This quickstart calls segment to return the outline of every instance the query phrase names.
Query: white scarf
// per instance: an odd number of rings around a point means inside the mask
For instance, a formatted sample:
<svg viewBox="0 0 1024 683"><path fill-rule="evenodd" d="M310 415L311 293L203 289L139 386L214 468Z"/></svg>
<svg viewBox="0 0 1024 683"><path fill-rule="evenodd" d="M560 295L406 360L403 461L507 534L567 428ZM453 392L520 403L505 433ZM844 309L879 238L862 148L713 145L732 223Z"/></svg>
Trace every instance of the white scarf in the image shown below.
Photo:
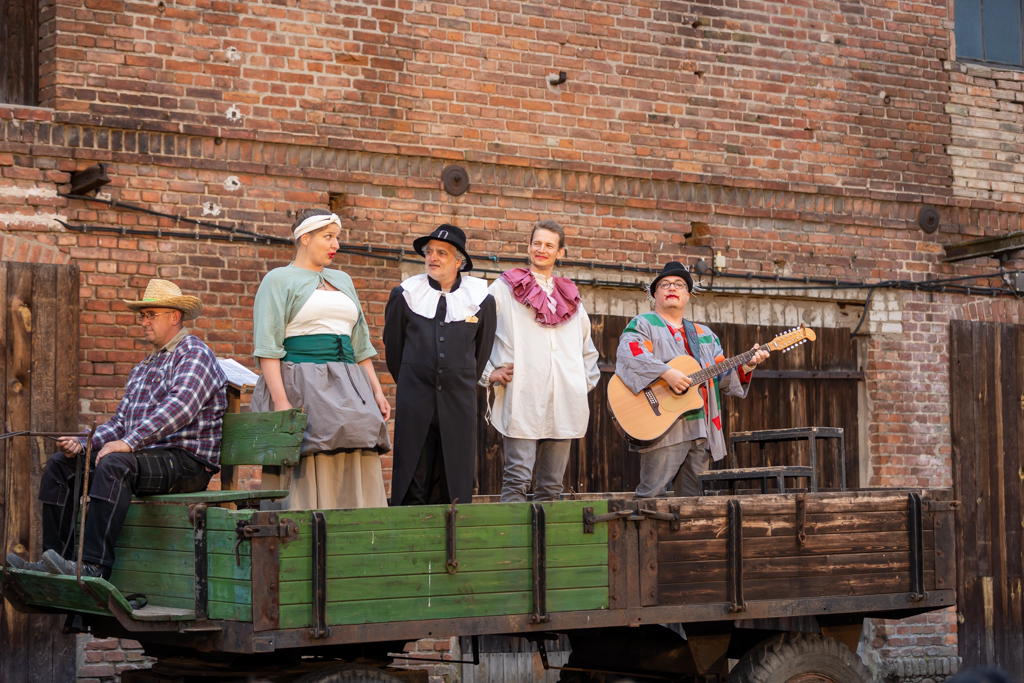
<svg viewBox="0 0 1024 683"><path fill-rule="evenodd" d="M446 297L446 323L463 321L479 312L481 302L489 295L486 280L462 274L460 286L453 292L444 293L430 285L427 274L421 274L409 278L402 282L403 295L409 308L413 313L429 319L434 318L439 300L442 295Z"/></svg>
<svg viewBox="0 0 1024 683"><path fill-rule="evenodd" d="M303 235L327 226L335 222L341 228L340 218L334 213L327 215L321 215L311 216L301 222L293 231L293 241L298 242L299 238Z"/></svg>

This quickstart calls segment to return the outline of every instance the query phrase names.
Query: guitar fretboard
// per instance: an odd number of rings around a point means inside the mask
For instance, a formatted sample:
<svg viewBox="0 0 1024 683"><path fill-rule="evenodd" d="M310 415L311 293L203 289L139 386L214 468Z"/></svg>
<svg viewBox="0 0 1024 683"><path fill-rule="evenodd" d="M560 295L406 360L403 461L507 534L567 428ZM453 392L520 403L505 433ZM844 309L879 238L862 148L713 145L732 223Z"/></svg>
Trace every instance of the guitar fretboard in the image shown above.
<svg viewBox="0 0 1024 683"><path fill-rule="evenodd" d="M694 384L701 384L715 377L726 373L736 368L750 360L756 352L752 349L744 353L725 360L691 375L690 378Z"/></svg>

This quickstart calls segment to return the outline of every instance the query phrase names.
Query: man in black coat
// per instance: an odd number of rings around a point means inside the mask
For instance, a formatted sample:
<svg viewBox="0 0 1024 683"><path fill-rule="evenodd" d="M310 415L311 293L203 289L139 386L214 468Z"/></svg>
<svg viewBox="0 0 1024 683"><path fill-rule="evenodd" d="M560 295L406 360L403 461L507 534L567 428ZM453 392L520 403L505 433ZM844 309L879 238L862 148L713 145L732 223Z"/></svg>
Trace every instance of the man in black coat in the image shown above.
<svg viewBox="0 0 1024 683"><path fill-rule="evenodd" d="M449 504L456 499L470 504L475 484L477 417L476 384L489 357L496 327L496 306L484 280L461 274L472 269L472 262L466 250L464 231L446 223L413 243L416 251L425 257L426 273L409 278L392 290L385 312L384 340L387 366L397 385L396 414L391 505Z"/></svg>

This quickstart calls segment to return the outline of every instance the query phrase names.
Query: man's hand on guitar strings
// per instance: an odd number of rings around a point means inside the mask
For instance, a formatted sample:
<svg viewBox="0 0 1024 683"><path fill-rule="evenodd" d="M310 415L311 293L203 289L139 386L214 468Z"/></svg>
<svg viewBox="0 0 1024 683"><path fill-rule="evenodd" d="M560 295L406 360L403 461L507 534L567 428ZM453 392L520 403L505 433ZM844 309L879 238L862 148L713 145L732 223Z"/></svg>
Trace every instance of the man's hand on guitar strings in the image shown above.
<svg viewBox="0 0 1024 683"><path fill-rule="evenodd" d="M750 360L743 364L743 368L748 374L753 371L756 366L768 359L770 352L766 349L761 349L756 342L752 350L754 350L755 354Z"/></svg>
<svg viewBox="0 0 1024 683"><path fill-rule="evenodd" d="M682 372L673 368L668 368L661 376L666 382L671 390L678 394L684 393L692 384L692 380Z"/></svg>

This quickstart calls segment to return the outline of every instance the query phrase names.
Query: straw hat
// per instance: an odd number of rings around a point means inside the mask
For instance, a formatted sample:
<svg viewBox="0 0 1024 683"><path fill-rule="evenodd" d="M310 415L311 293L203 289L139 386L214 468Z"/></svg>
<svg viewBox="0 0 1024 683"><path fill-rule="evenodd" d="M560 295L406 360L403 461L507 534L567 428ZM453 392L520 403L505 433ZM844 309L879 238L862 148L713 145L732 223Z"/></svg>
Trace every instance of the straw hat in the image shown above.
<svg viewBox="0 0 1024 683"><path fill-rule="evenodd" d="M179 287L170 281L152 278L149 282L141 300L137 301L124 300L125 306L134 311L138 311L143 308L169 308L182 311L184 320L193 320L200 315L202 308L202 302L198 297L183 295Z"/></svg>

